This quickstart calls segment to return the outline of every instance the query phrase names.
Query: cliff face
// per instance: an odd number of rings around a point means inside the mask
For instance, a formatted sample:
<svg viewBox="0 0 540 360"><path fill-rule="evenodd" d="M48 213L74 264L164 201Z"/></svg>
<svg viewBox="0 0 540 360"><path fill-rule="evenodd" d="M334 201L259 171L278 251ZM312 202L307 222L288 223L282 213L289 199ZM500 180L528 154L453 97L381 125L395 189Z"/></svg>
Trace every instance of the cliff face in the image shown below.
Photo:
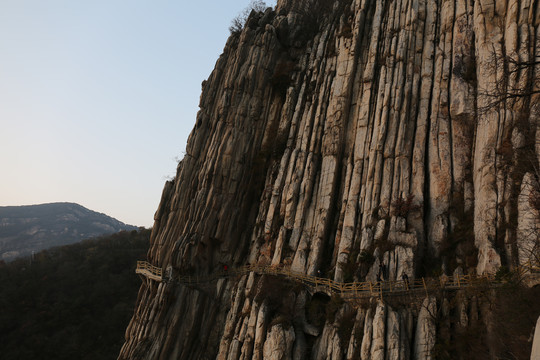
<svg viewBox="0 0 540 360"><path fill-rule="evenodd" d="M532 242L530 231L539 218L528 200L535 191L538 144L538 66L521 66L538 59L540 10L536 1L410 0L396 1L344 0L329 2L282 0L275 9L251 15L242 33L231 36L209 79L203 83L199 114L175 180L166 184L155 218L149 261L168 270L172 277L185 273L208 274L226 265L263 264L279 265L311 275L322 274L337 281L375 281L381 263L387 268L385 280L431 276L435 273L494 273L502 265L512 267L529 260L523 245ZM329 302L298 289L286 288L252 273L248 276L220 280L204 289L155 282L141 286L137 310L128 328L120 359L357 359L434 359L437 339L456 329L438 324L433 314L458 313L457 328L465 328L480 317L488 325L489 314L474 296L464 294L454 309L447 300L429 296L422 300L396 304L379 301L353 308L347 303L337 304L334 312L318 318L312 314L317 304ZM283 295L276 300L273 291Z"/></svg>

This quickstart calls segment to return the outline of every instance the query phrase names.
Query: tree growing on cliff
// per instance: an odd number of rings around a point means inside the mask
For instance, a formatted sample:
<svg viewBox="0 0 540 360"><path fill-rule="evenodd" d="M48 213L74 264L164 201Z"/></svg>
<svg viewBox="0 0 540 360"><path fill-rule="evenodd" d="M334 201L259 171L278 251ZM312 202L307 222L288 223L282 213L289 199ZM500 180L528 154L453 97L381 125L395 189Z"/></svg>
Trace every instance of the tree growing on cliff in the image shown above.
<svg viewBox="0 0 540 360"><path fill-rule="evenodd" d="M244 27L248 18L252 11L259 12L263 12L268 8L265 2L261 0L251 0L248 6L241 11L236 17L232 19L231 24L229 28L231 35L239 34Z"/></svg>
<svg viewBox="0 0 540 360"><path fill-rule="evenodd" d="M514 247L513 251L520 263L531 261L536 264L540 264L540 164L538 156L540 149L540 138L537 134L540 130L540 54L536 53L532 58L523 58L518 54L502 56L493 53L489 61L492 65L490 75L495 79L487 89L478 88L478 95L482 100L477 109L479 116L485 116L491 113L507 117L514 125L502 135L500 143L495 152L498 158L498 168L508 174L512 184L513 198L517 200L508 218L504 218L507 213L502 208L497 211L505 221L508 229L515 229ZM540 41L537 41L536 47L540 46Z"/></svg>
<svg viewBox="0 0 540 360"><path fill-rule="evenodd" d="M480 106L478 109L479 114L485 114L490 111L499 111L503 110L508 106L514 105L519 101L524 101L530 103L528 108L532 114L540 115L540 105L535 95L540 95L540 87L538 86L540 79L540 72L538 68L540 65L540 55L536 55L534 59L530 60L523 60L516 56L504 56L502 63L494 53L491 58L493 65L490 73L497 78L491 89L479 89L478 95L486 97L485 104ZM502 70L502 75L497 77L498 70Z"/></svg>

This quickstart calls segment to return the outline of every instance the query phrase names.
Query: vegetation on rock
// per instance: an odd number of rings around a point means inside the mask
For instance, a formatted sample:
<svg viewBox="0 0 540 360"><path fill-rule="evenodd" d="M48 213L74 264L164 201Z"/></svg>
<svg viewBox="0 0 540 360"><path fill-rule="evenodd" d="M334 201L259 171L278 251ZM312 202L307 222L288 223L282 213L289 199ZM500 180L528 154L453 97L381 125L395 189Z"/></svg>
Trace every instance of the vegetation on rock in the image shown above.
<svg viewBox="0 0 540 360"><path fill-rule="evenodd" d="M266 10L267 6L265 2L261 0L251 0L248 6L237 15L231 22L229 29L231 35L239 34L242 30L246 23L252 11L259 12L263 12Z"/></svg>

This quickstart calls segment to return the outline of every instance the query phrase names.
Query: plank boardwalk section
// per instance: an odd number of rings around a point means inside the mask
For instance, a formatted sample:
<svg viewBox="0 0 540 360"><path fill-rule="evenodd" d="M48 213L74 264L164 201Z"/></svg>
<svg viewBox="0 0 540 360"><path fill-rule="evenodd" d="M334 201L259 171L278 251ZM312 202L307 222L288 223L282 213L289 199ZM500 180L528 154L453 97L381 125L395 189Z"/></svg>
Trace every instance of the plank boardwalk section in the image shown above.
<svg viewBox="0 0 540 360"><path fill-rule="evenodd" d="M242 267L223 270L206 275L182 275L175 278L174 282L187 285L192 285L210 282L223 278L243 275L253 272L263 275L281 276L298 283L303 284L310 288L312 292L321 292L329 295L336 294L345 299L368 297L378 297L405 294L413 292L425 292L426 295L435 290L454 290L466 288L488 288L497 286L504 282L491 275L473 276L475 275L442 276L438 278L421 278L408 281L357 282L345 283L337 282L327 278L312 276L290 270L282 267L270 266L248 265ZM145 261L137 261L136 273L144 276L149 279L161 282L171 281L163 277L163 269L152 265ZM516 272L519 277L528 272L540 272L539 266L528 263L520 267Z"/></svg>
<svg viewBox="0 0 540 360"><path fill-rule="evenodd" d="M137 264L136 273L144 276L148 278L159 282L163 281L163 272L162 268L156 267L145 261L137 261Z"/></svg>

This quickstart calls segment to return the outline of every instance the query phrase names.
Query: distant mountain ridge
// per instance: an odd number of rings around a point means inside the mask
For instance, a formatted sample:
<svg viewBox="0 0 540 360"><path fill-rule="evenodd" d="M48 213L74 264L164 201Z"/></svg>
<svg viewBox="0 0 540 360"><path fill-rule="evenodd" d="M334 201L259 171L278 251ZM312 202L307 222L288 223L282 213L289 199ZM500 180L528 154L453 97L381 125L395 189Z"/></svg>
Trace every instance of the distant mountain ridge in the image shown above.
<svg viewBox="0 0 540 360"><path fill-rule="evenodd" d="M0 260L10 261L18 257L31 255L33 251L38 251L52 247L70 244L86 239L106 234L110 234L124 230L137 230L136 226L128 225L105 214L92 211L76 203L61 202L44 204L23 206L10 206L0 207Z"/></svg>

